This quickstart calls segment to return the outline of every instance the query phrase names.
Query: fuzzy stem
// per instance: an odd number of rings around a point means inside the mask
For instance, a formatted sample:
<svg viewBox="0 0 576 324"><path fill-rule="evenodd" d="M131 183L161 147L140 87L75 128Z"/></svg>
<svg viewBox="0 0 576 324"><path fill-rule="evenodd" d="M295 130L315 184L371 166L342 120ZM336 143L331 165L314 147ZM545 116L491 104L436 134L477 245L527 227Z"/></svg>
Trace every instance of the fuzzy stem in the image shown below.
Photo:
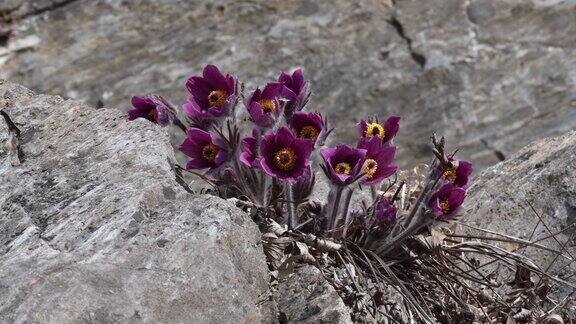
<svg viewBox="0 0 576 324"><path fill-rule="evenodd" d="M433 220L430 218L424 218L420 224L414 224L409 227L396 237L394 237L392 242L377 249L376 253L379 255L384 255L392 251L395 247L404 242L406 238L416 233L421 229L431 224Z"/></svg>
<svg viewBox="0 0 576 324"><path fill-rule="evenodd" d="M353 194L353 189L349 189L346 194L342 214L344 218L344 228L342 236L344 238L346 238L348 227L350 221L350 217L351 213L349 212L349 208L351 200L351 198Z"/></svg>
<svg viewBox="0 0 576 324"><path fill-rule="evenodd" d="M340 186L337 186L331 190L334 191L332 203L328 211L326 221L326 226L325 231L327 232L331 230L333 228L334 224L334 218L336 217L338 210L342 193L344 187Z"/></svg>
<svg viewBox="0 0 576 324"><path fill-rule="evenodd" d="M292 185L286 181L285 186L285 193L287 201L287 204L286 204L288 212L288 222L287 220L288 229L293 229L297 227L297 223L295 207L295 203L293 200L293 196Z"/></svg>

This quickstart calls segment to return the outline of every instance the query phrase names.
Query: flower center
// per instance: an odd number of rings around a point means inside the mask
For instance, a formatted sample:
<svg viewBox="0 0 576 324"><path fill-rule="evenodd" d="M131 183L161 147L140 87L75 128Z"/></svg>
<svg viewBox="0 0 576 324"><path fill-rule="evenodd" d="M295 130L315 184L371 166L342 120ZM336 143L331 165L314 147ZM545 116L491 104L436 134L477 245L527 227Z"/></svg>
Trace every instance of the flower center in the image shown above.
<svg viewBox="0 0 576 324"><path fill-rule="evenodd" d="M208 143L210 144L205 145L202 150L202 154L203 158L210 162L214 162L219 151L219 148L215 145L212 143Z"/></svg>
<svg viewBox="0 0 576 324"><path fill-rule="evenodd" d="M336 173L348 175L351 173L352 169L349 163L343 162L341 162L335 165L334 170Z"/></svg>
<svg viewBox="0 0 576 324"><path fill-rule="evenodd" d="M156 109L152 109L148 112L147 116L150 121L154 121L155 123L156 119L157 113Z"/></svg>
<svg viewBox="0 0 576 324"><path fill-rule="evenodd" d="M453 183L456 181L457 177L456 172L454 168L448 168L443 172L443 176L449 181Z"/></svg>
<svg viewBox="0 0 576 324"><path fill-rule="evenodd" d="M284 171L290 171L294 168L296 161L296 154L294 150L290 148L283 148L275 153L273 157L273 162L275 166Z"/></svg>
<svg viewBox="0 0 576 324"><path fill-rule="evenodd" d="M319 134L319 131L313 126L304 126L300 131L300 137L303 138L312 140L316 140Z"/></svg>
<svg viewBox="0 0 576 324"><path fill-rule="evenodd" d="M268 99L264 99L259 102L259 103L262 109L265 113L270 113L275 111L276 109L276 105L274 101L275 100Z"/></svg>
<svg viewBox="0 0 576 324"><path fill-rule="evenodd" d="M221 106L226 100L228 96L227 95L226 91L222 90L214 90L213 92L212 90L208 96L208 101L210 108L217 107Z"/></svg>
<svg viewBox="0 0 576 324"><path fill-rule="evenodd" d="M450 211L450 206L448 200L449 199L444 199L439 203L440 208L444 214L448 214Z"/></svg>
<svg viewBox="0 0 576 324"><path fill-rule="evenodd" d="M384 138L385 134L385 130L383 126L377 123L370 123L366 125L365 136L368 137L379 136L380 138Z"/></svg>
<svg viewBox="0 0 576 324"><path fill-rule="evenodd" d="M378 165L376 161L372 159L366 159L366 160L363 165L362 170L362 171L368 179L372 178L376 172L378 167Z"/></svg>

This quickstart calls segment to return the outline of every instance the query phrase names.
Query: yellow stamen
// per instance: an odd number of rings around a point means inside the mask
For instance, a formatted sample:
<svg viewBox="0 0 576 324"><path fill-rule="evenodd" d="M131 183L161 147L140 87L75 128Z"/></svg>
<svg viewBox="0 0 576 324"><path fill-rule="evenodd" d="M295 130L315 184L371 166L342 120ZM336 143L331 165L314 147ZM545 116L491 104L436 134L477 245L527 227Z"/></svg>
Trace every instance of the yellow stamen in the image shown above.
<svg viewBox="0 0 576 324"><path fill-rule="evenodd" d="M454 168L448 168L443 172L443 176L449 181L453 183L456 181L457 177L456 172Z"/></svg>
<svg viewBox="0 0 576 324"><path fill-rule="evenodd" d="M319 131L313 126L304 126L300 131L300 137L303 138L307 139L316 140L319 134Z"/></svg>
<svg viewBox="0 0 576 324"><path fill-rule="evenodd" d="M219 151L219 148L215 145L212 143L208 143L210 144L205 145L202 150L202 155L204 158L205 159L210 162L214 162Z"/></svg>
<svg viewBox="0 0 576 324"><path fill-rule="evenodd" d="M349 163L341 162L334 167L334 170L336 173L348 175L351 173L352 169Z"/></svg>
<svg viewBox="0 0 576 324"><path fill-rule="evenodd" d="M441 201L439 205L440 207L440 208L444 214L448 214L450 211L450 206L448 200L449 199L445 199Z"/></svg>
<svg viewBox="0 0 576 324"><path fill-rule="evenodd" d="M262 109L265 113L270 113L275 111L276 109L276 105L274 100L266 99L264 99L259 102L259 103Z"/></svg>
<svg viewBox="0 0 576 324"><path fill-rule="evenodd" d="M378 165L376 161L372 159L366 159L366 160L363 165L362 170L363 173L365 173L366 178L371 179L374 175L376 172L378 168Z"/></svg>
<svg viewBox="0 0 576 324"><path fill-rule="evenodd" d="M386 132L383 126L377 123L370 123L366 125L365 136L366 137L368 137L379 136L380 138L384 138Z"/></svg>
<svg viewBox="0 0 576 324"><path fill-rule="evenodd" d="M226 91L222 90L213 90L208 96L208 101L210 108L217 107L218 107L225 103L225 102L228 97Z"/></svg>
<svg viewBox="0 0 576 324"><path fill-rule="evenodd" d="M290 171L294 168L296 161L297 156L294 150L290 148L283 148L275 153L273 157L273 162L275 166L284 171Z"/></svg>

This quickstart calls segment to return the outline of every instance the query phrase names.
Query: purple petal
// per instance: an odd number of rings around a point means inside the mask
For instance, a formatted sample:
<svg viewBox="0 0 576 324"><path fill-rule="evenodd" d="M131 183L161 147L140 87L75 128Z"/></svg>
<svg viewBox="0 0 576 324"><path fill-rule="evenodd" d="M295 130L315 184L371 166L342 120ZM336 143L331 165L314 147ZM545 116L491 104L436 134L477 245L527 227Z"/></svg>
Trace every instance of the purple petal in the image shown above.
<svg viewBox="0 0 576 324"><path fill-rule="evenodd" d="M195 97L199 100L204 103L207 99L212 89L209 83L203 78L199 76L193 76L188 79L186 83L186 87L190 94Z"/></svg>
<svg viewBox="0 0 576 324"><path fill-rule="evenodd" d="M224 90L228 88L228 82L224 76L215 65L207 65L203 71L203 76L207 83L211 86L212 90Z"/></svg>
<svg viewBox="0 0 576 324"><path fill-rule="evenodd" d="M388 142L393 139L396 135L399 129L399 125L400 117L396 116L390 116L385 122L383 126L385 130L385 135L383 139L384 143Z"/></svg>

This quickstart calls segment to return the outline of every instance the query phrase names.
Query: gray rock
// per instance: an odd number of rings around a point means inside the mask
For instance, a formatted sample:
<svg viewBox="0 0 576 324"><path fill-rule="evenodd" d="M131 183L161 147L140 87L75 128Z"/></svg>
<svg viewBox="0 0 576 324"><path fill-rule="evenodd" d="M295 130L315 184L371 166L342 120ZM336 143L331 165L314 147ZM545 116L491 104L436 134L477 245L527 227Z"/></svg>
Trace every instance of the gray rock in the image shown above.
<svg viewBox="0 0 576 324"><path fill-rule="evenodd" d="M337 128L332 143L338 140L353 142L357 134L352 124L367 115L396 113L403 117L402 130L398 137L400 165L407 168L428 160L431 154L427 141L432 130L446 135L449 143L460 148L460 154L473 160L479 170L502 160L532 141L543 137L559 135L573 128L576 122L575 98L576 38L575 1L535 0L398 0L393 7L386 6L389 1L292 1L124 0L37 0L33 1L11 0L6 2L10 33L5 36L5 45L0 44L0 75L42 91L84 100L94 105L114 106L128 109L130 95L154 92L164 95L181 105L185 97L184 82L189 74L198 73L205 64L212 62L248 81L248 88L275 77L278 70L303 65L315 88L310 108L329 114ZM182 138L174 134L173 143L177 144Z"/></svg>
<svg viewBox="0 0 576 324"><path fill-rule="evenodd" d="M488 169L476 178L467 198L466 222L475 226L529 240L535 240L560 231L576 222L576 132L572 131L560 137L546 139L530 144L508 160ZM576 285L576 265L552 252L530 247L526 249L525 255L533 259L543 269L550 267L550 272L567 281ZM565 249L564 254L576 256L574 241L576 229L572 227L557 236L558 242L551 238L544 240L541 244L558 251ZM539 217L532 211L528 202L532 205L541 217L544 224L540 223ZM506 249L511 249L515 246L502 244ZM474 231L468 231L485 236L487 234Z"/></svg>
<svg viewBox="0 0 576 324"><path fill-rule="evenodd" d="M350 316L350 309L345 305L340 297L331 284L324 278L319 270L315 267L308 265L296 270L294 274L278 284L278 289L275 295L280 313L280 318L289 323L352 323Z"/></svg>
<svg viewBox="0 0 576 324"><path fill-rule="evenodd" d="M128 122L120 111L109 109L93 109L79 102L54 96L36 95L23 87L0 80L0 108L20 130L18 164L6 144L9 136L7 123L0 117L0 322L30 322L53 323L88 322L106 323L115 322L200 322L223 323L258 322L270 312L259 308L261 298L266 300L269 276L257 228L250 218L230 203L213 196L188 194L175 180L173 149L164 130L144 120Z"/></svg>

